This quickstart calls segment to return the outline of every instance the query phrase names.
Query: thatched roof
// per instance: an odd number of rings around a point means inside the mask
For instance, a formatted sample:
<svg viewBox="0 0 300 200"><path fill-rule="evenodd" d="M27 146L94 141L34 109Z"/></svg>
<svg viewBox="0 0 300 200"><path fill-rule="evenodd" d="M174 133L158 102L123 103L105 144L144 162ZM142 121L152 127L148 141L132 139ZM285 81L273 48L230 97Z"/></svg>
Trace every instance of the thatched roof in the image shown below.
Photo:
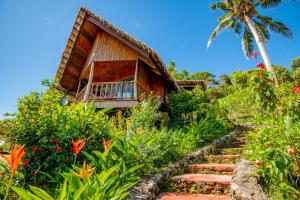
<svg viewBox="0 0 300 200"><path fill-rule="evenodd" d="M83 26L86 21L90 22L98 28L110 34L118 39L130 47L137 51L150 60L165 78L170 87L175 90L178 90L178 86L176 81L174 77L169 73L165 65L155 50L154 50L145 44L139 41L123 31L114 26L105 20L96 15L89 10L85 8L81 8L78 14L74 24L69 38L64 51L62 55L61 59L55 79L56 85L63 90L70 93L74 93L74 85L78 84L77 74L65 73L69 71L65 69L67 69L71 62L72 56L74 53L75 46L79 36L82 32ZM72 82L72 87L67 85L66 82ZM86 55L80 55L84 61ZM62 83L63 78L67 79Z"/></svg>

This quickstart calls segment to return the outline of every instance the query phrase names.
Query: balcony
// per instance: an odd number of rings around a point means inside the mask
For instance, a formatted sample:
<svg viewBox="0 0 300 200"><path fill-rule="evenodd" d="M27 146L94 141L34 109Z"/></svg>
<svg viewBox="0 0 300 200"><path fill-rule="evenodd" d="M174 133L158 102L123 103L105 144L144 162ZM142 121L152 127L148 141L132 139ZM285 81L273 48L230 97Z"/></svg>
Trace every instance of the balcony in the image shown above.
<svg viewBox="0 0 300 200"><path fill-rule="evenodd" d="M83 101L88 102L92 102L99 108L113 107L118 108L124 108L131 107L135 106L138 102L140 97L147 94L146 90L136 81L123 81L121 82L94 82L90 84L90 86L86 85L77 95L75 98L75 102L79 102Z"/></svg>

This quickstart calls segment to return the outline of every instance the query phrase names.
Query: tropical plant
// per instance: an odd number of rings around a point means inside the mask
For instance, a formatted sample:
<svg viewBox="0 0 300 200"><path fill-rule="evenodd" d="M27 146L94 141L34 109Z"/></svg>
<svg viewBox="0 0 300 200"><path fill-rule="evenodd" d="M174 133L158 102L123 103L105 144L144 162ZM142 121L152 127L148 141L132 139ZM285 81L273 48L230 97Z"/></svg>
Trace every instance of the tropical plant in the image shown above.
<svg viewBox="0 0 300 200"><path fill-rule="evenodd" d="M197 72L195 73L190 75L190 79L195 80L204 80L207 84L211 84L216 85L218 84L218 81L215 80L215 75L209 72Z"/></svg>
<svg viewBox="0 0 300 200"><path fill-rule="evenodd" d="M142 166L138 166L121 172L120 168L121 164L116 164L110 168L97 173L93 174L91 168L84 167L85 172L79 175L72 170L69 172L63 174L64 180L62 184L60 184L59 189L52 195L48 192L40 188L32 186L29 186L30 190L26 190L22 188L18 187L12 187L12 190L17 193L20 198L26 200L32 200L36 199L47 200L55 200L53 199L62 200L69 199L88 200L101 200L112 199L119 200L123 199L128 195L129 191L136 183L139 177L135 175L135 171Z"/></svg>
<svg viewBox="0 0 300 200"><path fill-rule="evenodd" d="M43 184L47 183L49 178L40 173L46 172L52 176L60 177L58 173L64 171L74 163L75 158L73 151L72 140L86 139L84 151L93 151L96 145L100 148L103 138L108 138L109 132L113 130L110 126L108 118L103 112L96 112L95 108L91 106L87 106L83 104L72 104L68 105L62 102L64 95L52 87L48 91L43 94L35 92L18 100L18 111L15 117L6 120L1 124L0 128L7 136L11 144L25 144L26 154L24 157L25 162L21 169L25 182L29 182L32 184ZM76 160L82 160L81 154Z"/></svg>
<svg viewBox="0 0 300 200"><path fill-rule="evenodd" d="M230 76L229 76L225 74L224 74L220 76L221 81L221 85L226 86L232 85L232 82Z"/></svg>
<svg viewBox="0 0 300 200"><path fill-rule="evenodd" d="M288 38L292 38L292 33L288 27L282 22L275 21L270 17L261 15L258 11L259 8L269 8L281 4L283 0L225 0L214 3L209 6L213 10L221 10L226 14L218 18L218 25L213 31L208 41L207 47L209 47L211 43L220 32L224 29L232 29L234 33L238 35L242 35L242 46L245 56L249 57L253 51L254 47L253 44L254 38L260 51L265 64L268 71L272 73L276 86L278 86L277 79L269 57L263 45L270 39L270 31L275 32L280 34Z"/></svg>
<svg viewBox="0 0 300 200"><path fill-rule="evenodd" d="M155 127L156 124L161 120L163 116L162 116L161 112L159 112L160 103L159 99L153 98L151 95L140 102L137 106L132 109L131 110L131 114L128 119L127 122L128 127L127 125L129 135L128 136L137 132L138 131L148 131Z"/></svg>

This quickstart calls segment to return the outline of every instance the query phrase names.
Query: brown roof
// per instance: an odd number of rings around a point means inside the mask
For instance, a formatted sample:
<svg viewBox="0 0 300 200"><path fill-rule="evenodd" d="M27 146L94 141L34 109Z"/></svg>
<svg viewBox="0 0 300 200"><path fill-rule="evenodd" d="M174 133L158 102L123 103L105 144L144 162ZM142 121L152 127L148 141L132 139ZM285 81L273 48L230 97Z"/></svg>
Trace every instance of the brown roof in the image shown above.
<svg viewBox="0 0 300 200"><path fill-rule="evenodd" d="M205 81L201 80L177 80L178 85L198 85L205 84Z"/></svg>
<svg viewBox="0 0 300 200"><path fill-rule="evenodd" d="M74 47L81 31L84 23L87 20L91 21L94 24L108 33L121 40L133 49L138 50L144 55L151 60L160 72L166 79L173 89L178 90L178 86L176 81L174 77L169 73L165 65L159 56L156 51L149 47L145 44L137 40L123 31L117 28L105 20L97 16L89 10L85 8L81 8L78 14L74 24L69 38L64 51L62 55L61 59L55 79L56 85L60 88L64 90L69 90L69 88L66 88L61 85L61 81L68 66L71 57L74 50Z"/></svg>

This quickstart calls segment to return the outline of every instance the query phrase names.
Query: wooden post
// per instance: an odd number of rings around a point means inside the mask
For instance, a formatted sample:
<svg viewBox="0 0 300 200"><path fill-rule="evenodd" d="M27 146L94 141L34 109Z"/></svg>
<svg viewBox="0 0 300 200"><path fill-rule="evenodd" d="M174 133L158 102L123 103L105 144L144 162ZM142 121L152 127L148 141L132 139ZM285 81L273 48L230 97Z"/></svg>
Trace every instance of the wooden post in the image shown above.
<svg viewBox="0 0 300 200"><path fill-rule="evenodd" d="M137 94L138 94L137 91L137 85L138 71L138 63L139 63L137 59L136 64L135 72L134 81L134 96L136 100L138 99Z"/></svg>
<svg viewBox="0 0 300 200"><path fill-rule="evenodd" d="M81 87L81 80L79 80L79 82L78 87L76 92L75 99L76 100Z"/></svg>
<svg viewBox="0 0 300 200"><path fill-rule="evenodd" d="M86 101L88 98L90 90L91 84L93 80L94 70L94 62L92 62L91 65L90 71L89 78L86 89L84 96L83 101Z"/></svg>

